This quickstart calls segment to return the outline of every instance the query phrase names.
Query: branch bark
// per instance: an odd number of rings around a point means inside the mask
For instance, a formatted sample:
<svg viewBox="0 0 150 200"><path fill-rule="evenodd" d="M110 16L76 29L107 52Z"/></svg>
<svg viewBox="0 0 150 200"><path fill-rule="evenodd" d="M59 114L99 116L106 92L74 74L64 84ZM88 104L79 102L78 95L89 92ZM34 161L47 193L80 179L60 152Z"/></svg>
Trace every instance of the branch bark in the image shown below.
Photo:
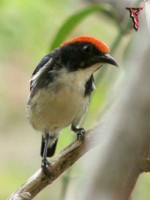
<svg viewBox="0 0 150 200"><path fill-rule="evenodd" d="M97 134L98 134L104 139L105 139L104 135L108 138L108 134L104 131L103 127L107 127L109 124L105 123L107 124L99 124L95 129L87 131L87 134L86 134L84 143L77 141L74 142L65 149L51 161L51 165L48 169L51 176L49 179L43 172L42 169L40 169L28 179L26 183L24 184L15 192L7 199L9 200L30 200L34 198L37 194L47 186L51 184L67 169L72 165L82 156L95 146L100 143L101 139L99 140L95 140ZM136 168L137 169L132 171L135 182L141 172L146 171L146 172L150 171L150 145L149 148L145 148L145 150L143 153L142 157L139 158L140 161ZM124 159L124 156L120 162Z"/></svg>
<svg viewBox="0 0 150 200"><path fill-rule="evenodd" d="M43 173L42 169L40 169L32 176L28 179L26 183L22 186L14 193L7 199L10 200L30 200L49 184L53 184L51 183L58 177L67 169L72 165L83 155L88 151L94 146L96 145L96 141L95 144L92 139L97 132L100 132L100 125L93 130L91 130L87 131L84 142L79 141L75 141L60 153L59 155L55 156L53 160L51 160L51 165L48 169L48 170L51 175L50 179Z"/></svg>

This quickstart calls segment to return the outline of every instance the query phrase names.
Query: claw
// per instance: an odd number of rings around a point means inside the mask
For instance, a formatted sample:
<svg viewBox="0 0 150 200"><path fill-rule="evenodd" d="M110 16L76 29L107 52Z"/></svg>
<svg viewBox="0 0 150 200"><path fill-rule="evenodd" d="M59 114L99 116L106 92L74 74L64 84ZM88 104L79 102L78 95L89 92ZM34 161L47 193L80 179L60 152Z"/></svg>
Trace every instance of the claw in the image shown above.
<svg viewBox="0 0 150 200"><path fill-rule="evenodd" d="M74 125L72 124L71 128L73 132L74 131L77 135L77 140L79 140L83 142L84 142L84 137L86 133L86 130L83 128L78 128Z"/></svg>
<svg viewBox="0 0 150 200"><path fill-rule="evenodd" d="M85 129L81 128L79 128L76 133L77 135L77 140L79 140L83 142L84 141L84 137L86 133Z"/></svg>
<svg viewBox="0 0 150 200"><path fill-rule="evenodd" d="M51 166L51 163L45 158L41 160L43 161L42 162L41 167L43 170L46 176L50 177L51 176L49 172L47 167Z"/></svg>

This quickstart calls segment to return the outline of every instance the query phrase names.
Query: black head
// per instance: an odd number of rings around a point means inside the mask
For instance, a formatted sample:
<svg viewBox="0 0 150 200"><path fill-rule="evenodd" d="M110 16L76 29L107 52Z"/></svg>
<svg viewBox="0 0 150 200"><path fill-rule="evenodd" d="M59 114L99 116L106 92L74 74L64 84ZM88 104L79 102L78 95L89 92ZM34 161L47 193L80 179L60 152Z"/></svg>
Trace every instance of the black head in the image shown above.
<svg viewBox="0 0 150 200"><path fill-rule="evenodd" d="M93 38L89 37L80 37L65 43L64 45L60 47L59 51L59 55L61 60L61 63L70 71L76 71L76 70L88 68L98 63L102 63L100 64L107 63L117 66L117 64L115 60L108 54L109 50L107 46L102 42Z"/></svg>

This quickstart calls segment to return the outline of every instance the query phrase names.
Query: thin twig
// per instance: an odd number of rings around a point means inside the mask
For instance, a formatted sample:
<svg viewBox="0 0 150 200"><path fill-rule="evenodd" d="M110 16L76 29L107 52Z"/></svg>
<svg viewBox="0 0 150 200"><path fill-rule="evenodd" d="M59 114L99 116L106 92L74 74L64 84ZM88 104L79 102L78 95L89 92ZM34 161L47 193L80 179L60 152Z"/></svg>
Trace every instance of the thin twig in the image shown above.
<svg viewBox="0 0 150 200"><path fill-rule="evenodd" d="M48 169L51 176L49 178L43 173L42 169L39 169L34 175L29 178L25 184L21 186L18 190L9 197L8 200L31 200L36 195L44 188L48 185L50 184L58 177L68 168L72 165L84 154L91 149L94 143L92 145L92 138L100 128L98 127L93 130L87 131L87 133L85 137L84 143L80 141L76 141L74 142L61 152L59 155L55 156L53 160L51 160L51 165Z"/></svg>

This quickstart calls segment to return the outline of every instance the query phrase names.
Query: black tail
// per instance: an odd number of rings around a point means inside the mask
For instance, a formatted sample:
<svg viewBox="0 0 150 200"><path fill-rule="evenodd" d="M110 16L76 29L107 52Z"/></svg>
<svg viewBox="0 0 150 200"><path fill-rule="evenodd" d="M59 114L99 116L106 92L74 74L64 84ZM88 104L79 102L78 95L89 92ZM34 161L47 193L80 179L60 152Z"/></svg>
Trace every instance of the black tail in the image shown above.
<svg viewBox="0 0 150 200"><path fill-rule="evenodd" d="M52 157L54 155L56 148L58 140L59 139L56 139L53 144L49 147L48 146L47 153L47 157ZM42 135L41 149L41 158L43 156L45 144L45 140L43 136Z"/></svg>

